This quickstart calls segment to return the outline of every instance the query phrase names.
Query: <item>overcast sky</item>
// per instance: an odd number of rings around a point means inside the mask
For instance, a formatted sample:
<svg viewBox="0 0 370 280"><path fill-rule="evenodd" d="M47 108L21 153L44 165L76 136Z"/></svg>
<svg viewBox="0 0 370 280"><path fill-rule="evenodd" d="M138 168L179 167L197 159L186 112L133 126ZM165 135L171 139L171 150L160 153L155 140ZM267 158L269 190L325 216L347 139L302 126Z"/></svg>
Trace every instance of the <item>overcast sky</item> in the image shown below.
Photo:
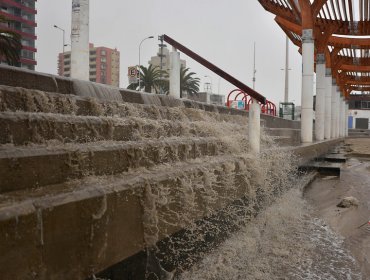
<svg viewBox="0 0 370 280"><path fill-rule="evenodd" d="M257 0L130 0L90 0L90 42L98 46L117 48L120 52L121 65L120 86L126 88L128 84L127 73L127 67L138 64L138 45L143 38L152 35L156 38L145 41L141 47L142 65L146 66L150 57L155 55L158 49L157 35L166 34L210 61L248 85L252 88L253 62L253 43L257 44L256 57L256 90L277 104L284 99L284 72L280 69L285 67L285 34L274 21L274 16L264 10ZM57 74L57 54L62 51L62 32L54 28L54 24L66 29L66 42L70 44L71 8L71 0L38 0L37 5L38 12L37 17L37 71ZM296 47L291 45L290 50L290 101L294 100L296 104L300 104L301 80L301 57ZM187 65L201 80L201 90L204 82L210 81L205 75L212 77L213 91L218 93L219 77L182 53L180 57L187 61ZM221 79L220 84L220 94L226 94L235 87Z"/></svg>

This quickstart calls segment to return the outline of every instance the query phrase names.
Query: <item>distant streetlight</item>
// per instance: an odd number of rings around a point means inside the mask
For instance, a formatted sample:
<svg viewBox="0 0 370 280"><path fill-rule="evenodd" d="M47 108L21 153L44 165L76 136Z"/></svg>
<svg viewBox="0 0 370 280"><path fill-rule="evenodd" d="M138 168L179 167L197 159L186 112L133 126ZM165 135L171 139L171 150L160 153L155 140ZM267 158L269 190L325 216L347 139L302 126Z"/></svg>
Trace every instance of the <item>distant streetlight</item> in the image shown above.
<svg viewBox="0 0 370 280"><path fill-rule="evenodd" d="M203 76L206 78L209 78L211 82L210 84L210 88L208 89L210 89L210 93L212 93L212 89L213 83L212 77L211 77L207 75Z"/></svg>
<svg viewBox="0 0 370 280"><path fill-rule="evenodd" d="M138 66L139 70L138 68L139 74L139 91L141 91L141 72L140 74L141 66L141 46L142 44L145 40L154 38L154 36L150 36L145 38L140 42L139 47L139 64Z"/></svg>
<svg viewBox="0 0 370 280"><path fill-rule="evenodd" d="M61 30L63 33L63 55L65 51L65 45L66 47L65 40L65 30L61 28L56 25L54 25L54 28Z"/></svg>

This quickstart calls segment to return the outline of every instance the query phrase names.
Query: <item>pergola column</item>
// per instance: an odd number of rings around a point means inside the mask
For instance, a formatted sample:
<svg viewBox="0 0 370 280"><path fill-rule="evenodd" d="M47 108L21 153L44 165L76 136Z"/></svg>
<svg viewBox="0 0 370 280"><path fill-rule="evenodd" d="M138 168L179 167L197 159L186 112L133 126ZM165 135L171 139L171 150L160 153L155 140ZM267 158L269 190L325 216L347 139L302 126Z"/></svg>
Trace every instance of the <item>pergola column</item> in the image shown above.
<svg viewBox="0 0 370 280"><path fill-rule="evenodd" d="M249 117L248 131L249 137L249 142L250 148L253 153L258 154L260 151L260 117L261 109L259 104L257 100L253 99L251 106L250 104Z"/></svg>
<svg viewBox="0 0 370 280"><path fill-rule="evenodd" d="M345 137L348 137L348 128L349 130L348 124L349 108L349 104L347 101L345 104Z"/></svg>
<svg viewBox="0 0 370 280"><path fill-rule="evenodd" d="M302 50L303 72L302 81L301 112L301 141L304 143L312 143L313 123L313 86L314 64L314 50L313 29L304 29L302 32Z"/></svg>
<svg viewBox="0 0 370 280"><path fill-rule="evenodd" d="M340 134L340 106L341 108L340 102L341 98L340 97L340 93L338 85L336 87L336 104L337 108L336 113L336 138L339 138Z"/></svg>
<svg viewBox="0 0 370 280"><path fill-rule="evenodd" d="M336 85L336 81L333 77L332 80L332 95L331 102L332 100L331 120L332 118L331 125L331 137L332 139L337 137L336 134L336 129L337 111L337 100L336 95L337 97Z"/></svg>
<svg viewBox="0 0 370 280"><path fill-rule="evenodd" d="M180 86L180 65L181 67L180 60L180 54L173 46L173 50L170 54L170 80L169 91L169 95L175 97L175 98L179 98L181 97Z"/></svg>
<svg viewBox="0 0 370 280"><path fill-rule="evenodd" d="M332 117L331 113L332 107L332 82L331 69L327 67L326 71L325 82L326 80L325 93L325 118L324 133L325 139L330 139L331 137L331 125Z"/></svg>
<svg viewBox="0 0 370 280"><path fill-rule="evenodd" d="M318 142L324 140L325 132L325 98L326 100L325 91L326 85L325 72L326 68L325 61L325 54L318 54L316 62L316 92L315 123L315 137Z"/></svg>
<svg viewBox="0 0 370 280"><path fill-rule="evenodd" d="M346 118L347 120L346 111L346 103L345 98L343 95L342 107L343 107L342 124L342 137L345 137L346 135Z"/></svg>
<svg viewBox="0 0 370 280"><path fill-rule="evenodd" d="M340 119L339 124L339 137L344 137L344 117L345 111L343 98L344 97L340 96L340 110L339 121Z"/></svg>

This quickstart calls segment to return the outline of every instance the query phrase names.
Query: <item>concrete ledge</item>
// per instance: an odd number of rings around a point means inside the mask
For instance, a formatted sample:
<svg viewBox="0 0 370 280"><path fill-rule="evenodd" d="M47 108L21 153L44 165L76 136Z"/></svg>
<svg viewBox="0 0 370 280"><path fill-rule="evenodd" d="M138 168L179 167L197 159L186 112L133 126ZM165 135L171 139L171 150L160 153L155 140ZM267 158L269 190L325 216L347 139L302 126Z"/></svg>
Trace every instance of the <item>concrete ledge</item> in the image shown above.
<svg viewBox="0 0 370 280"><path fill-rule="evenodd" d="M314 159L318 159L319 158L330 151L331 150L344 141L344 139L342 138L337 138L339 139L335 139L317 142L310 144L304 144L297 147L290 148L291 151L297 156L298 162L299 165L303 165Z"/></svg>
<svg viewBox="0 0 370 280"><path fill-rule="evenodd" d="M30 275L36 275L41 279L83 279L108 267L144 249L146 243L162 239L187 226L193 220L206 216L216 209L220 209L246 192L248 187L255 184L247 168L255 163L253 159L215 158L205 163L181 163L168 167L164 166L145 172L139 171L130 175L105 178L91 178L87 180L71 182L65 185L50 186L32 191L32 195L28 192L20 192L0 196L0 251L5 253L0 256L0 273L4 279L28 279ZM225 177L243 183L236 188L214 188L216 200L208 198L204 188L199 188L204 182L211 179L209 183L223 182ZM194 190L194 199L200 203L190 209L185 197L189 188ZM214 176L212 180L205 170ZM168 186L169 193L164 193ZM152 219L154 214L159 219ZM191 182L186 178L192 178ZM156 208L151 210L152 205Z"/></svg>
<svg viewBox="0 0 370 280"><path fill-rule="evenodd" d="M59 115L40 113L34 114L19 112L18 113L8 112L0 113L0 131L4 131L5 133L0 134L0 144L26 145L31 143L38 144L42 144L52 140L56 140L60 143L83 143L107 140L120 141L137 141L145 139L158 139L164 137L189 137L193 136L204 137L212 137L212 131L208 131L204 128L209 124L205 121L199 121L195 122L189 121L183 122L180 120L156 120L131 117L123 119L118 118L96 117L86 117L66 115ZM242 125L232 124L241 130L245 129Z"/></svg>
<svg viewBox="0 0 370 280"><path fill-rule="evenodd" d="M218 112L221 114L247 116L248 112L227 107L210 105L183 99L177 100L168 96L162 96L128 90L109 87L105 85L71 79L63 77L40 73L19 68L0 65L0 85L6 85L14 87L20 87L28 89L34 89L46 92L51 92L63 94L69 94L81 96L87 96L107 101L119 101L140 104L152 104L173 107L183 107L204 110L211 112ZM286 120L262 114L261 119L265 120L266 127L281 127L299 129L300 123L295 121Z"/></svg>
<svg viewBox="0 0 370 280"><path fill-rule="evenodd" d="M0 151L0 194L2 193L24 189L29 189L42 186L66 182L67 180L81 178L88 175L105 175L116 174L139 168L149 168L161 164L167 164L179 161L184 161L207 156L216 156L223 153L223 145L219 140L214 138L192 139L181 139L169 139L156 141L152 140L148 140L144 142L112 143L96 143L83 145L75 145L51 148L16 148L12 150Z"/></svg>

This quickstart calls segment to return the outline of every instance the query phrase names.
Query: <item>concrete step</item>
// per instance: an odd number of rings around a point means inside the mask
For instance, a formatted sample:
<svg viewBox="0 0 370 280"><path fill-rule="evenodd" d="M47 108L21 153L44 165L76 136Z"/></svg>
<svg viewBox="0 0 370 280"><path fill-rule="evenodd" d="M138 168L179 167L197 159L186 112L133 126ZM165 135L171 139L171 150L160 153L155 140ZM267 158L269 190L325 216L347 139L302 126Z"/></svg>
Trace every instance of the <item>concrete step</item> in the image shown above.
<svg viewBox="0 0 370 280"><path fill-rule="evenodd" d="M0 195L0 251L8 253L0 255L0 274L3 279L28 279L30 275L43 275L43 279L54 279L57 274L64 279L84 279L143 250L145 246L149 246L179 230L188 226L193 221L207 216L227 205L244 194L252 191L250 186L254 186L257 175L251 174L249 168L258 163L252 158L213 157L207 160L177 163L170 166L161 165L150 170L138 170L124 176L92 177L63 184L9 193ZM226 185L228 181L237 183L234 185Z"/></svg>
<svg viewBox="0 0 370 280"><path fill-rule="evenodd" d="M345 162L347 161L347 157L343 154L329 154L327 155L322 159L327 162L346 163Z"/></svg>
<svg viewBox="0 0 370 280"><path fill-rule="evenodd" d="M215 138L185 138L181 139L150 140L133 142L99 142L80 145L74 144L60 146L28 147L17 147L0 149L0 193L61 183L71 179L81 178L85 176L94 175L115 174L139 168L149 168L161 164L170 164L174 162L187 160L209 156L215 156L223 153L224 146L221 141Z"/></svg>
<svg viewBox="0 0 370 280"><path fill-rule="evenodd" d="M162 120L197 121L241 123L247 123L247 118L243 116L239 116L228 114L217 114L213 112L206 112L184 107L177 107L157 106L154 104L141 104L103 101L93 98L71 95L19 88L20 87L11 87L0 85L0 112L23 112L36 113L41 112L46 113L82 116L111 117L137 117L155 120Z"/></svg>
<svg viewBox="0 0 370 280"><path fill-rule="evenodd" d="M321 175L332 176L336 176L340 177L341 167L341 163L334 162L320 161L313 161L299 167L300 171L314 171L312 170L318 171Z"/></svg>
<svg viewBox="0 0 370 280"><path fill-rule="evenodd" d="M188 137L192 136L207 137L213 134L212 124L204 121L192 122L184 122L177 120L158 120L145 119L137 117L128 117L123 119L111 117L92 117L42 113L8 112L2 112L0 115L0 131L6 132L0 135L0 144L26 145L32 143L40 144L57 139L61 143L72 143L70 142L82 143L106 140L123 141L138 141L144 139L158 139L166 137ZM227 124L226 129L232 130L235 133L246 133L247 127L237 124ZM214 126L226 126L222 123L215 123Z"/></svg>

